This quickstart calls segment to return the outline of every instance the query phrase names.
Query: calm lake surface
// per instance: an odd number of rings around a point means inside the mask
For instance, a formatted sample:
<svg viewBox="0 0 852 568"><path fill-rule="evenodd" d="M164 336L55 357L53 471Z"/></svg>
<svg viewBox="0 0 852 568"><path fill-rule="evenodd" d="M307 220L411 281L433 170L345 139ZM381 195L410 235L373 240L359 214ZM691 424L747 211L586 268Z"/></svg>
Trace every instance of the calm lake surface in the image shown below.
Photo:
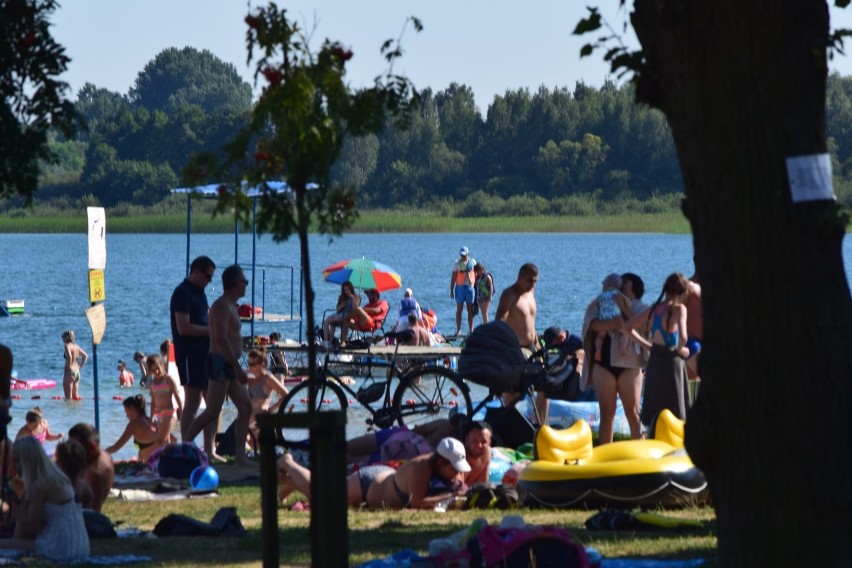
<svg viewBox="0 0 852 568"><path fill-rule="evenodd" d="M0 341L13 349L18 378L52 378L59 384L52 390L18 392L22 399L13 401L11 436L24 424L23 415L34 406L41 406L54 432L64 432L77 421L94 422L94 405L98 403L103 444L108 446L122 434L126 423L122 403L112 398L148 391L118 388L117 360L125 359L136 376L139 371L132 359L134 351L157 352L161 341L170 336L168 303L173 289L186 274L186 235L107 235L106 292L106 332L96 352L100 401L94 401L92 333L83 311L88 307L88 254L86 234L57 235L0 235L0 242L5 268L0 275L0 299L25 299L26 316L0 319ZM329 243L328 237L311 237L311 278L316 294L316 319L321 320L324 309L334 307L340 286L322 282L322 268L342 259L362 256L382 261L397 270L403 277L403 287L411 287L420 304L438 312L438 329L446 334L454 333L455 302L449 298L450 274L460 246L469 246L473 258L484 264L493 275L498 292L514 282L520 264L533 261L541 272L536 291L539 330L557 324L572 331L579 330L585 306L599 292L601 280L610 272L636 272L646 281L646 302L655 300L667 275L674 271L693 274L691 235L627 234L348 234ZM210 303L221 294L221 268L238 261L255 284L255 305L263 305L267 313L289 313L291 298L291 266L299 266L298 242L294 239L278 244L268 237L257 237L256 264L270 267L251 276L252 246L251 235L240 235L236 247L233 235L192 235L190 257L206 254L217 263L217 274L207 291ZM50 398L62 394L63 346L60 335L64 329L74 329L78 342L91 356L81 378L82 402L68 402ZM299 339L299 323L257 323L255 333L264 335L276 329L285 337ZM402 289L384 293L393 310L402 295ZM843 242L847 274L852 270L849 239ZM115 456L124 460L136 454L130 443ZM296 271L295 308L299 312L298 275ZM231 422L230 416L223 417L223 429ZM244 302L251 302L251 285ZM251 333L247 323L243 334Z"/></svg>

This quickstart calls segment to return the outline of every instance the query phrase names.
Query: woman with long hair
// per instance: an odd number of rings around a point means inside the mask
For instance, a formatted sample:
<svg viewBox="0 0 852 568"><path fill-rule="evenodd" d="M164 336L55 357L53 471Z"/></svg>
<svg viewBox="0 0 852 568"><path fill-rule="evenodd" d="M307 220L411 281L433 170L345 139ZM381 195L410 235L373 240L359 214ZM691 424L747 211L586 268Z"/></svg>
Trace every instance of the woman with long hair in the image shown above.
<svg viewBox="0 0 852 568"><path fill-rule="evenodd" d="M143 395L139 394L122 400L128 423L121 437L112 445L104 450L112 455L119 450L132 438L138 450L138 461L145 461L153 453L157 439L156 429L146 412L147 400Z"/></svg>
<svg viewBox="0 0 852 568"><path fill-rule="evenodd" d="M68 562L85 558L89 555L89 541L80 504L75 499L75 491L69 479L48 457L41 444L35 437L27 436L16 441L13 446L13 459L15 468L22 478L23 490L20 496L13 496L12 513L17 522L14 538L0 541L0 548L29 550L54 562Z"/></svg>
<svg viewBox="0 0 852 568"><path fill-rule="evenodd" d="M652 306L635 315L625 326L630 329L637 328L646 332L648 338L644 342L650 353L646 370L643 400L640 416L641 422L648 427L661 410L668 409L682 420L686 420L686 413L690 404L687 372L685 362L689 352L685 346L687 339L686 323L687 319L687 310L683 302L689 290L689 280L680 272L668 275L660 296Z"/></svg>

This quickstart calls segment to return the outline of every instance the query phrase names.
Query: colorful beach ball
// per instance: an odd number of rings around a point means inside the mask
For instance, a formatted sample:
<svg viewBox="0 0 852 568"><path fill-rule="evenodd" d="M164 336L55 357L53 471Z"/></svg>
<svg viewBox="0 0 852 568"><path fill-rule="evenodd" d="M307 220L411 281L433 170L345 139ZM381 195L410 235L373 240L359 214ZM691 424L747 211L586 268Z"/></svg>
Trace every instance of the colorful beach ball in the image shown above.
<svg viewBox="0 0 852 568"><path fill-rule="evenodd" d="M218 486L219 478L218 474L214 468L209 466L199 466L192 471L189 478L191 489L198 491L206 491L215 490Z"/></svg>

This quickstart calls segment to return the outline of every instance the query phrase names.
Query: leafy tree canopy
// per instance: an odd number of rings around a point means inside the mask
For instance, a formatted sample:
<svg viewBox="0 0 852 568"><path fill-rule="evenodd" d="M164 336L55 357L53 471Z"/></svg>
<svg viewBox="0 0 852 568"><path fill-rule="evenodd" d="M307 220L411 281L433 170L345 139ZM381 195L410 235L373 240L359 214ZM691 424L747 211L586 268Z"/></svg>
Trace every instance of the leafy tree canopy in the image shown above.
<svg viewBox="0 0 852 568"><path fill-rule="evenodd" d="M210 115L225 109L245 111L251 107L251 86L240 77L234 65L223 61L207 50L200 51L191 47L180 49L172 47L162 51L138 74L134 86L128 93L132 102L152 110L160 110L170 114L180 107L191 105L200 107Z"/></svg>
<svg viewBox="0 0 852 568"><path fill-rule="evenodd" d="M63 47L56 42L50 34L48 17L57 7L55 0L0 0L0 91L2 98L0 109L0 198L6 198L19 193L29 204L38 186L39 160L54 163L55 159L48 147L48 132L51 127L58 127L69 137L77 126L73 104L64 97L68 85L56 78L66 70L69 60Z"/></svg>

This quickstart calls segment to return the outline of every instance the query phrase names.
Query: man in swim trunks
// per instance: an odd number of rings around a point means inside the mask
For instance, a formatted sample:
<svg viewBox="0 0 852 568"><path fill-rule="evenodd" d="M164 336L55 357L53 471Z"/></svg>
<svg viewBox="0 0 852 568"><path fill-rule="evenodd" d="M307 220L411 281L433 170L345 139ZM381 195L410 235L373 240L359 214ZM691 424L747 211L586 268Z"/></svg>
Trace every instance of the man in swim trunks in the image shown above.
<svg viewBox="0 0 852 568"><path fill-rule="evenodd" d="M451 276L450 291L450 297L456 300L456 336L461 335L461 321L463 306L467 307L469 333L473 331L474 324L475 290L474 286L475 280L474 269L476 265L476 261L470 257L468 246L463 246L460 250L458 259L454 262Z"/></svg>
<svg viewBox="0 0 852 568"><path fill-rule="evenodd" d="M211 306L209 316L210 351L208 355L206 368L208 381L206 401L207 407L203 413L197 416L188 430L186 440L191 440L205 427L210 423L217 424L226 396L230 397L238 413L235 428L236 449L235 462L236 466L252 466L245 456L245 444L252 412L252 406L246 386L249 377L241 367L239 360L242 353L241 323L237 302L245 293L248 281L239 265L231 265L222 272L223 293Z"/></svg>
<svg viewBox="0 0 852 568"><path fill-rule="evenodd" d="M512 328L519 340L520 345L526 357L538 350L538 338L535 326L535 319L537 311L537 306L534 293L538 277L538 269L533 263L525 263L520 267L516 282L503 290L500 297L495 318L506 323ZM516 398L518 394L504 394L504 401L509 402L508 396Z"/></svg>
<svg viewBox="0 0 852 568"><path fill-rule="evenodd" d="M214 263L208 256L199 256L191 262L189 275L173 292L170 302L170 320L175 359L181 384L184 388L184 404L180 421L182 441L190 441L188 431L195 418L207 385L205 365L210 346L208 323L209 304L204 289L212 280L216 268ZM204 431L203 444L205 452L210 459L215 459L214 440L217 428L215 423L211 423ZM168 352L165 357L168 369Z"/></svg>

